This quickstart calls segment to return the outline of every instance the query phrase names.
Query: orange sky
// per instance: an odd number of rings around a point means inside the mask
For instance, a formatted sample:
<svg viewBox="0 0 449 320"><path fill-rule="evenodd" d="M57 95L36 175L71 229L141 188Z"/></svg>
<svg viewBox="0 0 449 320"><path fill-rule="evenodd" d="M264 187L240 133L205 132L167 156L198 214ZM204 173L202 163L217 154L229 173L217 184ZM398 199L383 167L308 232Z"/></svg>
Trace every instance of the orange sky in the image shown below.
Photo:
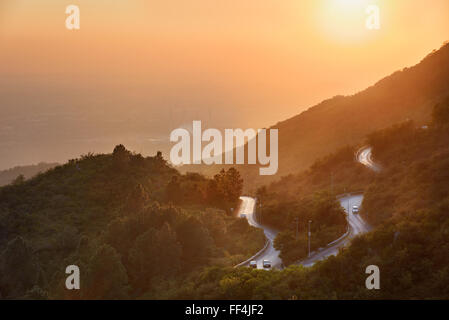
<svg viewBox="0 0 449 320"><path fill-rule="evenodd" d="M165 136L165 131L198 118L218 127L255 127L268 126L298 113L305 108L337 94L350 94L363 89L396 70L418 63L423 57L449 39L449 0L233 0L150 0L2 0L0 4L0 69L1 78L0 101L0 145L14 146L14 142L20 141L22 147L15 157L0 163L0 168L21 162L28 163L53 157L60 161L69 156L66 150L29 155L25 141L38 137L53 144L61 144L72 138L76 141L102 139L103 143L91 142L87 151L82 143L72 152L103 151L118 138L128 139L133 147L147 149L148 145L136 140ZM65 6L76 3L81 8L81 31L65 30ZM368 31L364 25L366 17L364 10L368 4L378 4L381 10L381 30ZM18 137L14 136L21 127L10 122L21 118L40 123L39 129L28 128ZM70 134L56 139L60 124L59 116L66 120Z"/></svg>

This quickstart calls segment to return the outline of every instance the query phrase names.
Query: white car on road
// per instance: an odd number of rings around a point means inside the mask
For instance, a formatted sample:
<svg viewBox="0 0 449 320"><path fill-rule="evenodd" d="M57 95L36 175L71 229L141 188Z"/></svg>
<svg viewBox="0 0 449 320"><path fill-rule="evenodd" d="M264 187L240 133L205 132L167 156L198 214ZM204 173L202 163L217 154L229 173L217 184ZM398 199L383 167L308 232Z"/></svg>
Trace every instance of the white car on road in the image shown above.
<svg viewBox="0 0 449 320"><path fill-rule="evenodd" d="M270 269L271 267L271 261L267 260L263 260L263 268L266 269Z"/></svg>

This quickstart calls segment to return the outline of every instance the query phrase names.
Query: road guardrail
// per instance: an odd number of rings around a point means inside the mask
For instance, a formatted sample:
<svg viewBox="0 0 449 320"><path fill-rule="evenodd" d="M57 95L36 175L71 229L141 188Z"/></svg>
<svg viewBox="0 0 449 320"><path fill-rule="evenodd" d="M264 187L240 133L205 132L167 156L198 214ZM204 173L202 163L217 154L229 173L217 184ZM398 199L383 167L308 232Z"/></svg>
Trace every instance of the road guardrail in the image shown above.
<svg viewBox="0 0 449 320"><path fill-rule="evenodd" d="M254 255L248 259L240 263L233 267L236 268L243 266L247 264L251 261L255 259L265 251L268 247L271 241L268 239L266 239L266 242L263 248L260 250Z"/></svg>

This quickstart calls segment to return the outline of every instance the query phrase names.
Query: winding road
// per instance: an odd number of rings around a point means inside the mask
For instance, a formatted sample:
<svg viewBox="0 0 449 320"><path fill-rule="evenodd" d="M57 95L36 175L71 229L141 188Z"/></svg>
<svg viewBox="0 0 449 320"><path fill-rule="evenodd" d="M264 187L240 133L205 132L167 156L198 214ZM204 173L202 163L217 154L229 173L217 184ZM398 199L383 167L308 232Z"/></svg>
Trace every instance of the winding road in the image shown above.
<svg viewBox="0 0 449 320"><path fill-rule="evenodd" d="M280 268L282 264L282 261L279 257L279 251L273 247L273 243L278 231L266 226L259 224L255 218L254 214L255 212L255 199L250 197L243 196L239 198L243 201L242 202L240 208L239 214L245 216L249 224L255 227L263 229L266 237L269 242L268 246L261 252L252 259L253 260L257 261L257 269L263 269L262 262L263 264L263 260L267 260L271 261L273 268ZM244 266L248 266L249 262L243 265Z"/></svg>
<svg viewBox="0 0 449 320"><path fill-rule="evenodd" d="M330 256L338 254L339 250L350 243L351 239L358 235L369 231L372 228L357 214L352 213L352 207L355 206L361 207L363 200L363 194L349 194L344 196L338 197L341 205L345 210L348 223L348 231L343 236L327 245L327 246L311 253L311 256L297 263L306 267L312 266L313 264ZM255 227L262 228L269 242L268 245L251 259L257 261L257 269L263 269L263 260L270 260L273 268L282 268L282 261L279 257L279 251L273 247L273 243L278 231L258 223L255 218L254 214L255 210L255 199L250 197L243 196L239 197L242 201L239 211L239 216L245 216L249 224ZM364 147L357 152L356 159L370 169L377 172L380 171L380 166L376 164L372 161L372 147ZM250 261L248 261L240 266L248 266Z"/></svg>
<svg viewBox="0 0 449 320"><path fill-rule="evenodd" d="M357 161L366 166L372 170L378 173L381 169L381 167L372 160L372 148L370 147L363 147L357 152L356 157Z"/></svg>

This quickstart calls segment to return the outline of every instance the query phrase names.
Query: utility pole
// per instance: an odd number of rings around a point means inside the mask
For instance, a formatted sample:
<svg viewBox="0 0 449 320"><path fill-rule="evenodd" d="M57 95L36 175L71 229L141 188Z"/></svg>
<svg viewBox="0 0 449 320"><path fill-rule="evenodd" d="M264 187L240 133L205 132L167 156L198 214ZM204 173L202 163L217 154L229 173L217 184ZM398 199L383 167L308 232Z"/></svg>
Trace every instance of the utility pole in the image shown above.
<svg viewBox="0 0 449 320"><path fill-rule="evenodd" d="M295 239L298 240L298 233L299 223L299 219L297 216L294 220L296 224L296 232Z"/></svg>
<svg viewBox="0 0 449 320"><path fill-rule="evenodd" d="M309 220L308 223L308 257L310 257L311 245L311 230L310 232L311 222L313 221Z"/></svg>

